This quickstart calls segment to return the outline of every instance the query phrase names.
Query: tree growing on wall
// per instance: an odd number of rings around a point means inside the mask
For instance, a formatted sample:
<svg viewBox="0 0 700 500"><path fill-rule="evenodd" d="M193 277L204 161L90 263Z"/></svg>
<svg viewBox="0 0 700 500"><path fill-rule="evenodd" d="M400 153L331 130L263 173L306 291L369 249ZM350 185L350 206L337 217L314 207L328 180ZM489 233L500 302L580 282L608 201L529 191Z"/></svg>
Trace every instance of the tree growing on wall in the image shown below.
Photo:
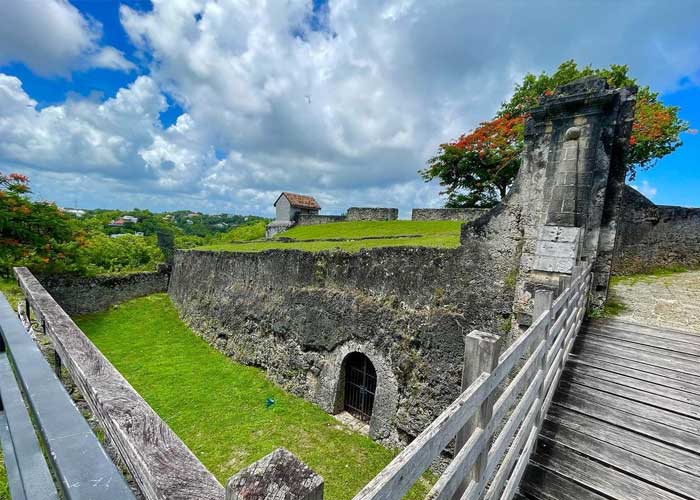
<svg viewBox="0 0 700 500"><path fill-rule="evenodd" d="M539 103L542 96L551 95L557 87L583 77L595 75L606 78L613 89L636 85L636 80L629 77L627 65L612 65L608 68L595 69L590 66L580 68L572 59L561 64L553 74L527 74L521 83L517 84L510 100L502 104L497 116L489 121L481 123L477 128L453 141L439 146L438 154L429 160L426 167L419 172L427 182L438 178L448 197L446 207L489 207L498 203L506 194L515 177L520 166L524 141L524 124L528 111ZM659 99L659 94L644 85L638 91L630 145L626 161L628 178L633 180L638 170L646 170L653 167L657 160L671 153L682 144L680 134L688 129L688 124L677 116L679 108L663 104Z"/></svg>

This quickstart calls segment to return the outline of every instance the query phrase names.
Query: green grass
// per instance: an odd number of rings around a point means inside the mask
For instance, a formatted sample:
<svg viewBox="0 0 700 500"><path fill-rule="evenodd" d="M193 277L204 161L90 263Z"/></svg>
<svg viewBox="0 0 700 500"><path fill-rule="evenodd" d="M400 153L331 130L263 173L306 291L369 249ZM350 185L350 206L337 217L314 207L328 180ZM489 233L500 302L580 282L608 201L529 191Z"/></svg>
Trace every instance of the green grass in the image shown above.
<svg viewBox="0 0 700 500"><path fill-rule="evenodd" d="M0 278L0 293L3 293L13 309L15 309L19 301L23 300L24 296L21 291L15 280L11 278Z"/></svg>
<svg viewBox="0 0 700 500"><path fill-rule="evenodd" d="M348 252L356 252L362 249L379 247L416 246L447 248L459 247L461 222L457 221L357 221L295 227L278 235L275 239L254 241L243 243L220 243L199 247L195 250L205 250L247 252L257 252L273 249L292 249L316 252L340 250ZM296 240L291 242L283 241L279 238ZM345 241L326 241L330 239L342 239Z"/></svg>
<svg viewBox="0 0 700 500"><path fill-rule="evenodd" d="M3 457L2 450L0 450L0 500L11 500L7 478L6 470L5 469Z"/></svg>
<svg viewBox="0 0 700 500"><path fill-rule="evenodd" d="M127 302L106 312L78 317L77 322L82 329L153 408L174 430L223 485L231 475L279 447L286 447L325 478L326 498L333 500L349 499L393 458L395 452L384 448L367 437L350 431L325 412L300 398L290 395L268 381L261 370L234 363L191 332L180 320L167 294L157 294ZM423 498L427 491L427 484L422 480L406 498ZM265 403L268 398L275 399L275 404L267 410Z"/></svg>
<svg viewBox="0 0 700 500"><path fill-rule="evenodd" d="M672 266L659 267L653 268L643 273L628 275L622 275L612 276L610 282L610 286L614 286L618 284L625 285L633 285L639 283L649 283L659 278L663 278L690 271L690 269L679 265L670 265Z"/></svg>

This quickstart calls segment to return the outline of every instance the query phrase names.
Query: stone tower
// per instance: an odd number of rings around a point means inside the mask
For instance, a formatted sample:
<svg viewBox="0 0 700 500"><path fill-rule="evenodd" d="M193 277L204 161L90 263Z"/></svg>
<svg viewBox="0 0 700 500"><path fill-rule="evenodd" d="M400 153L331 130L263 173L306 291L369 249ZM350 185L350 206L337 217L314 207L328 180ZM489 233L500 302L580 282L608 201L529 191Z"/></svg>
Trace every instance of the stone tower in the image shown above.
<svg viewBox="0 0 700 500"><path fill-rule="evenodd" d="M516 285L515 310L520 325L527 326L532 295L536 287L555 287L559 277L571 274L575 265L580 262L595 262L591 305L598 306L605 302L616 233L617 219L626 170L624 159L628 146L633 118L636 89L609 89L605 78L587 77L558 88L553 95L543 97L539 107L532 110L526 124L523 162L513 189L513 196L521 206L522 249L519 274Z"/></svg>

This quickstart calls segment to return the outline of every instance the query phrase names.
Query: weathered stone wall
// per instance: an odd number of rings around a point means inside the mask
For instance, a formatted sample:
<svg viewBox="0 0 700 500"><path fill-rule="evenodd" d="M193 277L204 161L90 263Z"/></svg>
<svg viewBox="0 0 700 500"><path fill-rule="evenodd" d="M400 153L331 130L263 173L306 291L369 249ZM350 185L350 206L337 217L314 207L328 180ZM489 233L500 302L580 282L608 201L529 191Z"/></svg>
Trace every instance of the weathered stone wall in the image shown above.
<svg viewBox="0 0 700 500"><path fill-rule="evenodd" d="M700 208L691 208L656 205L631 187L626 187L623 197L619 230L613 262L613 273L619 275L641 273L649 271L655 268L673 266L696 267L700 266Z"/></svg>
<svg viewBox="0 0 700 500"><path fill-rule="evenodd" d="M339 376L345 355L357 351L368 355L379 375L379 384L370 429L372 437L400 446L418 434L459 394L465 335L476 328L498 331L509 316L513 295L508 279L517 260L517 244L510 238L490 238L493 228L488 224L463 230L463 246L454 250L416 247L379 248L355 253L334 252L268 251L260 253L177 252L169 292L185 321L214 346L239 362L264 367L272 380L332 412L338 411Z"/></svg>
<svg viewBox="0 0 700 500"><path fill-rule="evenodd" d="M394 444L404 444L423 430L459 393L463 361L464 336L474 329L510 333L506 345L519 333L513 322L514 315L528 316L539 274L564 275L537 266L545 253L562 245L572 266L580 256L568 250L581 246L585 260L603 256L595 270L604 282L615 236L615 223L624 172L621 153L628 140L633 108L633 91L609 89L602 79L584 79L560 89L527 121L524 160L515 183L503 202L477 219L462 226L461 247L454 249L396 247L371 249L357 253L274 250L260 253L177 252L169 292L185 320L215 347L243 363L264 367L273 380L331 412L338 410L338 397L344 357L351 352L363 352L372 362L379 376L369 435Z"/></svg>
<svg viewBox="0 0 700 500"><path fill-rule="evenodd" d="M169 278L169 273L163 269L158 271L133 273L122 275L104 275L92 277L87 277L72 275L44 275L38 276L39 281L69 315L76 315L106 310L112 305L127 300L145 295L167 291Z"/></svg>
<svg viewBox="0 0 700 500"><path fill-rule="evenodd" d="M470 222L476 219L489 211L489 209L473 208L414 208L412 211L412 220L448 220Z"/></svg>
<svg viewBox="0 0 700 500"><path fill-rule="evenodd" d="M341 215L334 215L302 214L297 215L297 225L301 226L314 225L339 222L344 222L346 219L346 217Z"/></svg>
<svg viewBox="0 0 700 500"><path fill-rule="evenodd" d="M532 110L526 122L523 161L512 192L522 206L520 224L523 229L522 250L514 310L521 327L526 327L531 320L532 299L535 288L555 286L560 276L570 275L576 262L595 262L591 303L596 306L605 301L616 232L616 225L625 172L624 155L628 144L634 112L635 89L610 89L603 78L590 77L573 82L557 89L554 94L543 98L540 106Z"/></svg>
<svg viewBox="0 0 700 500"><path fill-rule="evenodd" d="M384 208L362 207L352 207L348 209L347 216L347 221L354 221L373 220L377 221L390 220L394 220L398 219L398 208Z"/></svg>

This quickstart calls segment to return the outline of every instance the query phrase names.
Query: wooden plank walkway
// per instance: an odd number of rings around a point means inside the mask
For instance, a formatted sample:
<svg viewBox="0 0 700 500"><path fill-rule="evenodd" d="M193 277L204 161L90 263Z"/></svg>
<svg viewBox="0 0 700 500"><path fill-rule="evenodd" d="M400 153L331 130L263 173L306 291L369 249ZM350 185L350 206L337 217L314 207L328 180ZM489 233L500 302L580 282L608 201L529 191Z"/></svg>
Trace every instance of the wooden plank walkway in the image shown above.
<svg viewBox="0 0 700 500"><path fill-rule="evenodd" d="M700 499L700 335L671 329L661 329L612 320L598 320L585 323L575 343L516 498L520 500L607 500Z"/></svg>

